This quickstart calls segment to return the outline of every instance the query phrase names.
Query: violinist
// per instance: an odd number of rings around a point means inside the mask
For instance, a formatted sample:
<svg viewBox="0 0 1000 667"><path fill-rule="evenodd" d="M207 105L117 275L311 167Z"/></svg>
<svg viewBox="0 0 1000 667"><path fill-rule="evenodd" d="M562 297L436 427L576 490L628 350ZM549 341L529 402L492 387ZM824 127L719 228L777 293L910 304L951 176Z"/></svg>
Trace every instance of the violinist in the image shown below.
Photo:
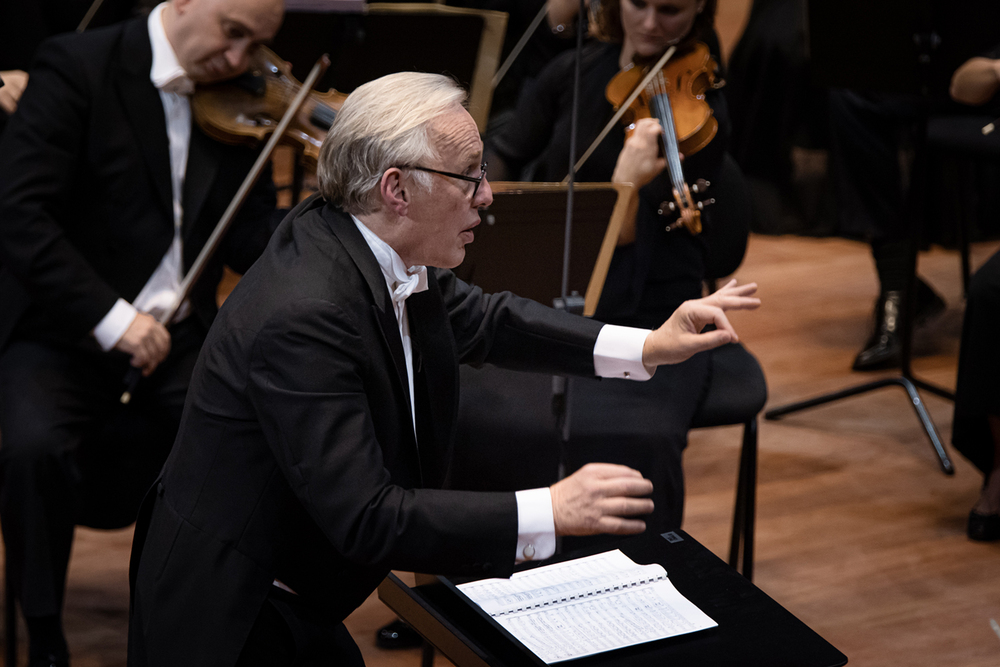
<svg viewBox="0 0 1000 667"><path fill-rule="evenodd" d="M733 184L726 168L727 115L720 92L710 88L705 95L719 127L713 140L699 152L684 158L683 171L689 183L700 177L711 182L712 195L719 203L707 208L702 216L705 232L695 235L684 229L665 231L671 219L659 214L662 202L674 200L660 145L661 127L655 119L642 119L627 142L624 127L614 127L577 172L577 182L622 180L642 187L633 239L623 238L615 252L595 318L624 325L651 326L669 316L682 301L700 296L712 262L727 206L739 209L738 198L724 194ZM577 151L580 156L614 114L605 94L609 82L627 65L652 65L671 45L682 55L699 42L715 43L713 23L715 0L612 0L601 3L590 27L600 40L587 43L583 50ZM710 376L711 354L698 355L680 365L662 369L639 389L654 404L659 424L638 452L617 446L605 456L638 469L654 482L655 513L646 524L658 533L679 527L683 511L683 479L681 459L689 427ZM517 117L496 134L486 138L491 175L500 180L561 181L568 171L574 53L565 53L551 63L519 100ZM741 252L747 236L745 226L731 235ZM605 381L599 390L611 394L618 389L613 381Z"/></svg>
<svg viewBox="0 0 1000 667"><path fill-rule="evenodd" d="M191 123L189 97L196 84L225 79L244 72L257 45L272 38L283 19L282 0L176 0L157 6L150 15L98 30L52 38L38 48L28 85L0 141L0 515L12 585L28 624L31 665L67 665L70 657L60 622L65 580L75 524L117 528L133 521L138 503L165 458L176 432L192 367L215 311L215 287L225 264L242 273L266 246L274 204L273 187L260 187L244 205L223 246L169 331L154 319L158 309L168 307L180 281L254 162L255 150L216 144ZM124 375L130 366L141 368L146 378L134 401L124 408L118 403Z"/></svg>
<svg viewBox="0 0 1000 667"><path fill-rule="evenodd" d="M996 381L1000 371L1000 350L996 343L996 333L1000 320L1000 253L996 253L975 272L968 288L957 374L953 426L953 445L984 474L984 480L979 496L968 517L967 534L970 539L981 541L1000 541L1000 384ZM978 107L994 119L1000 109L1000 44L989 52L966 61L951 77L950 95L956 102ZM977 137L984 147L990 146L994 153L997 149L996 133Z"/></svg>

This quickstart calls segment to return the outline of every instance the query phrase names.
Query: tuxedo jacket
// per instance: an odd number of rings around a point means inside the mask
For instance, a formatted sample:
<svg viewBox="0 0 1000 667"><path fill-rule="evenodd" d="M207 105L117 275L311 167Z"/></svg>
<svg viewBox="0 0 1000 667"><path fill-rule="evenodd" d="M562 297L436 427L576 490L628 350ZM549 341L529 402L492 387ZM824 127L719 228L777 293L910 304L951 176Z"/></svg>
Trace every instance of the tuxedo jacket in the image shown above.
<svg viewBox="0 0 1000 667"><path fill-rule="evenodd" d="M162 102L149 77L152 53L145 19L137 19L106 28L52 38L39 47L27 89L0 139L0 349L11 335L73 344L84 340L120 297L132 302L157 267L172 241L174 230L168 138ZM254 150L218 144L193 126L183 196L184 217L182 227L184 269L189 268L257 157ZM215 312L214 292L224 262L240 273L245 271L266 245L274 203L273 186L256 189L191 297L197 314L208 324Z"/></svg>
<svg viewBox="0 0 1000 667"><path fill-rule="evenodd" d="M517 533L515 494L439 491L449 458L458 402L459 362L593 376L593 348L601 325L505 293L491 296L456 279L450 271L431 271L428 289L407 299L413 354L416 425L412 420L404 355L389 291L375 258L351 218L315 197L298 206L280 225L266 251L226 301L208 336L193 375L180 432L160 478L144 503L137 523L131 566L130 665L233 665L275 578L289 586L332 623L341 621L368 596L390 569L505 577L513 570Z"/></svg>

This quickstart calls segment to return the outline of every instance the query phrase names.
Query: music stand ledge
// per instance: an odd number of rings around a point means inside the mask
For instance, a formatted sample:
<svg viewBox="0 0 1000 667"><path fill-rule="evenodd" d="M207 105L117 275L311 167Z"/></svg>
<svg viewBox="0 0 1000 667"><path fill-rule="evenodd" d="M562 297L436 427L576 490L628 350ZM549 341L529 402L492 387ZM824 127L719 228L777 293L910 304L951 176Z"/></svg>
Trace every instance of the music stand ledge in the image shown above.
<svg viewBox="0 0 1000 667"><path fill-rule="evenodd" d="M641 536L621 541L619 548L638 563L657 562L664 566L674 586L720 625L715 628L573 660L574 667L641 667L679 663L688 667L839 667L847 663L847 657L682 530L660 536ZM447 580L418 575L418 581L432 581L411 588L391 573L378 588L379 598L458 667L517 667L544 664L456 591ZM558 557L552 560L563 560L593 553L593 549Z"/></svg>

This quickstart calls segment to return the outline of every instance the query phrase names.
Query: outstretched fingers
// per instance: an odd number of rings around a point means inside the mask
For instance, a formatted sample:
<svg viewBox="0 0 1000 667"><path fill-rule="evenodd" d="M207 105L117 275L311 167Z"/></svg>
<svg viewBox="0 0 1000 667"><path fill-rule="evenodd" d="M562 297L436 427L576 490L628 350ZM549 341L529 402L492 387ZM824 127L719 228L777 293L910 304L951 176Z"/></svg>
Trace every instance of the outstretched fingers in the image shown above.
<svg viewBox="0 0 1000 667"><path fill-rule="evenodd" d="M725 310L748 310L758 308L761 300L755 296L757 289L757 283L747 283L739 286L736 280L732 279L724 286L703 300Z"/></svg>

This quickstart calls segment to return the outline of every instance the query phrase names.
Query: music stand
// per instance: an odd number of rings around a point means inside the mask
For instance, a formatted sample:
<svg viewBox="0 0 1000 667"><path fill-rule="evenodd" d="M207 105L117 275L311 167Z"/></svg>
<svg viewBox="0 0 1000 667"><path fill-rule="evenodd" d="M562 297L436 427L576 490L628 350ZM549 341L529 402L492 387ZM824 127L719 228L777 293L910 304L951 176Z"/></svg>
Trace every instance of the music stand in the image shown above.
<svg viewBox="0 0 1000 667"><path fill-rule="evenodd" d="M871 91L910 94L921 101L921 111L918 115L913 175L902 213L915 223L911 234L910 279L901 319L901 374L768 410L765 419L774 420L788 414L889 386L899 386L905 390L946 475L954 475L954 468L920 396L919 388L953 401L953 393L915 377L911 367L913 318L915 307L917 253L924 228L922 198L928 173L925 164L928 108L932 102L946 100L951 73L964 61L982 52L996 41L995 27L1000 16L997 3L979 0L963 4L964 15L959 17L954 5L941 0L808 0L809 43L814 74L821 84Z"/></svg>
<svg viewBox="0 0 1000 667"><path fill-rule="evenodd" d="M659 535L643 535L626 539L614 545L638 563L656 562L663 565L676 589L717 622L716 628L619 649L557 664L591 667L649 667L675 664L696 667L731 665L741 667L840 667L847 663L847 657L686 533L679 530ZM407 586L391 573L378 587L379 599L408 623L459 667L544 667L544 663L453 588L452 582L442 577L417 574L415 587ZM604 547L553 557L554 562L608 548Z"/></svg>
<svg viewBox="0 0 1000 667"><path fill-rule="evenodd" d="M467 246L465 261L453 271L458 277L489 292L509 291L551 306L561 295L561 265L553 259L562 256L567 186L554 183L491 182L494 198L493 204L480 214L483 222L475 231L476 241ZM592 316L596 308L621 228L625 221L634 188L629 185L605 183L578 183L575 187L579 204L574 213L570 271L570 290L585 294L581 315Z"/></svg>
<svg viewBox="0 0 1000 667"><path fill-rule="evenodd" d="M469 91L469 110L481 132L485 130L492 99L492 78L499 65L508 15L503 12L453 7L438 4L406 3L371 3L360 13L288 11L274 41L273 50L292 63L292 74L301 81L312 65L324 52L330 55L331 65L317 87L320 91L334 88L348 94L362 84L387 74L402 71L415 71L450 74Z"/></svg>

